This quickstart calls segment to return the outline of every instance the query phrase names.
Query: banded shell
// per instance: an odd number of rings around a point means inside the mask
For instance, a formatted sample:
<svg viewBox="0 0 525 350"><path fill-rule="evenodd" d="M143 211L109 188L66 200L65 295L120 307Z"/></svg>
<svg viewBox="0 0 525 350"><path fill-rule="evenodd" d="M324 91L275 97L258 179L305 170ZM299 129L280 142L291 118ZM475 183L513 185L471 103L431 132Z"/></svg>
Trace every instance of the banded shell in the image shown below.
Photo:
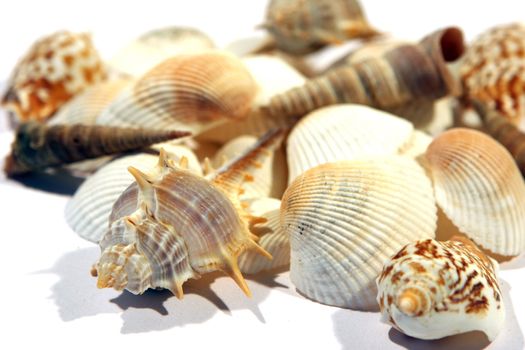
<svg viewBox="0 0 525 350"><path fill-rule="evenodd" d="M88 159L93 159L102 156L136 150L153 144L172 139L188 136L188 132L155 130L147 130L99 126L91 126L78 124L70 125L59 125L49 126L36 122L29 122L21 124L17 131L16 138L11 147L11 152L6 158L4 171L8 176L12 176L53 166L58 166Z"/></svg>
<svg viewBox="0 0 525 350"><path fill-rule="evenodd" d="M35 42L26 54L18 63L8 84L8 88L2 100L2 105L16 114L20 121L36 120L42 121L48 118L66 102L89 86L105 79L107 75L105 67L92 43L90 36L86 34L78 34L65 31L60 31L44 37Z"/></svg>
<svg viewBox="0 0 525 350"><path fill-rule="evenodd" d="M207 35L196 29L188 27L171 26L153 30L145 33L118 51L108 63L114 68L121 72L137 77L141 76L158 64L171 57L183 54L191 54L202 53L214 48L214 43Z"/></svg>
<svg viewBox="0 0 525 350"><path fill-rule="evenodd" d="M288 137L287 146L287 156L290 174L289 183L305 171L320 164L342 160L350 160L366 156L396 154L410 139L413 132L412 124L402 119L381 111L364 106L347 104L324 107L309 114L298 122Z"/></svg>
<svg viewBox="0 0 525 350"><path fill-rule="evenodd" d="M247 210L251 215L264 218L266 221L255 225L251 230L260 238L258 242L260 246L272 255L272 260L268 260L252 251L247 251L239 257L239 267L242 272L248 274L254 274L265 271L288 267L290 260L290 244L289 239L280 225L280 209L281 201L273 198L256 198L258 199L249 200Z"/></svg>
<svg viewBox="0 0 525 350"><path fill-rule="evenodd" d="M171 58L156 66L142 77L129 89L125 91L103 111L96 123L106 125L142 127L162 129L166 128L188 130L195 135L207 129L230 120L237 120L245 118L250 112L257 88L251 76L240 60L231 55L219 51L202 54L190 55L182 55Z"/></svg>
<svg viewBox="0 0 525 350"><path fill-rule="evenodd" d="M426 156L433 180L437 202L449 219L465 234L475 242L491 252L507 256L519 254L525 250L525 184L517 167L508 151L492 138L480 132L468 129L456 128L448 131L437 137L427 149Z"/></svg>
<svg viewBox="0 0 525 350"><path fill-rule="evenodd" d="M377 309L375 281L381 271L384 262L404 245L414 240L434 237L437 218L431 184L423 170L414 160L399 156L388 156L323 164L307 171L293 181L283 196L281 207L281 225L290 238L291 250L290 278L299 291L313 300L330 305L362 310Z"/></svg>
<svg viewBox="0 0 525 350"><path fill-rule="evenodd" d="M518 23L513 23L492 28L481 34L470 46L466 52L460 68L460 74L465 92L465 98L470 101L477 101L485 104L488 108L496 110L506 117L511 122L516 125L523 121L525 114L525 66L525 25Z"/></svg>
<svg viewBox="0 0 525 350"><path fill-rule="evenodd" d="M416 241L404 247L386 263L380 276L377 281L378 289L377 299L382 313L383 320L407 335L422 339L436 339L456 334L477 330L484 332L490 340L494 340L503 327L505 316L502 294L497 281L497 263L487 257L472 244L455 241L440 242L432 239Z"/></svg>
<svg viewBox="0 0 525 350"><path fill-rule="evenodd" d="M205 273L220 270L229 274L246 294L251 295L238 266L237 259L245 250L252 249L267 257L272 257L256 243L257 237L250 232L249 225L262 220L245 212L238 197L244 182L250 179L249 172L253 171L271 149L280 143L282 132L274 132L267 135L243 156L221 168L216 172L204 178L184 169L183 163L178 166L162 151L157 167L146 173L132 167L128 168L138 183L130 186L115 203L110 218L110 228L100 242L102 255L92 271L98 278L98 288L112 287L118 290L126 289L139 295L149 288L167 288L180 298L183 294L182 285L188 278L196 278Z"/></svg>
<svg viewBox="0 0 525 350"><path fill-rule="evenodd" d="M302 116L309 112L321 107L339 103L354 103L367 105L386 110L391 110L407 104L417 102L421 104L426 101L432 102L447 95L459 95L461 86L459 82L453 77L446 64L457 60L462 54L464 50L463 35L460 29L452 27L437 31L422 39L418 45L402 45L385 52L381 57L368 59L352 65L335 68L303 85L273 97L266 107L270 115L283 117L290 116Z"/></svg>
<svg viewBox="0 0 525 350"><path fill-rule="evenodd" d="M267 8L266 23L262 26L270 32L275 41L275 45L278 49L292 54L301 55L313 52L326 45L338 43L355 38L366 38L379 34L368 24L358 0L272 0Z"/></svg>

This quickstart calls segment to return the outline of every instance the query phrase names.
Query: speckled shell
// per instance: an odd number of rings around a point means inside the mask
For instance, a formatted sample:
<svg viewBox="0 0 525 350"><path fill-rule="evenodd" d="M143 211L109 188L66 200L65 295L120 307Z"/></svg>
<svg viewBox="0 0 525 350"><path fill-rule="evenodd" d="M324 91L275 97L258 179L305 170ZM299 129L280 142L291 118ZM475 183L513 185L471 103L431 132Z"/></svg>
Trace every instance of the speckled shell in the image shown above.
<svg viewBox="0 0 525 350"><path fill-rule="evenodd" d="M426 155L433 179L436 199L439 205L454 224L473 241L494 253L505 255L517 255L525 250L525 184L517 167L508 151L492 138L480 132L468 129L456 128L448 131L437 137L428 148Z"/></svg>
<svg viewBox="0 0 525 350"><path fill-rule="evenodd" d="M330 305L362 310L377 310L375 281L381 271L384 262L404 245L414 240L434 237L437 218L431 184L423 170L414 160L399 156L388 156L324 164L306 171L291 184L283 196L281 208L281 225L290 237L291 249L290 278L299 291L311 299Z"/></svg>
<svg viewBox="0 0 525 350"><path fill-rule="evenodd" d="M206 34L194 28L173 26L153 30L145 33L118 51L109 62L112 67L121 72L137 77L141 76L158 64L171 57L183 54L195 54L204 52L214 48L214 43Z"/></svg>
<svg viewBox="0 0 525 350"><path fill-rule="evenodd" d="M347 104L321 108L307 115L292 129L287 142L287 156L290 174L289 178L290 182L305 171L320 164L342 160L350 160L366 156L379 155L392 155L397 153L410 139L413 132L412 124L402 119L384 112L364 106Z"/></svg>
<svg viewBox="0 0 525 350"><path fill-rule="evenodd" d="M346 40L354 38L366 38L379 34L368 23L357 0L272 0L268 7L264 26L272 35L275 40L277 48L286 52L300 55L312 52L328 44L341 43Z"/></svg>
<svg viewBox="0 0 525 350"><path fill-rule="evenodd" d="M240 60L223 52L216 51L208 53L192 55L182 55L171 58L158 65L147 73L135 83L132 88L125 91L103 111L97 123L106 125L137 126L156 128L178 128L191 131L195 135L203 131L226 121L242 119L248 116L250 111L257 91L257 87L253 79Z"/></svg>
<svg viewBox="0 0 525 350"><path fill-rule="evenodd" d="M20 121L37 120L41 121L48 118L68 100L89 86L105 79L107 74L104 66L88 34L77 34L64 31L60 31L44 37L35 42L23 58L19 61L9 82L7 91L2 100L2 105L15 112Z"/></svg>
<svg viewBox="0 0 525 350"><path fill-rule="evenodd" d="M519 124L525 115L525 67L525 25L518 23L497 26L485 32L475 39L466 52L460 68L460 74L465 92L465 96L468 100L482 102L489 108L497 110L515 125Z"/></svg>
<svg viewBox="0 0 525 350"><path fill-rule="evenodd" d="M432 239L416 241L404 247L386 263L378 280L378 294L377 299L382 313L383 321L387 322L400 331L410 336L422 339L435 339L476 330L483 331L492 342L504 325L505 313L501 292L497 280L497 263L489 259L473 245L455 241L440 242Z"/></svg>

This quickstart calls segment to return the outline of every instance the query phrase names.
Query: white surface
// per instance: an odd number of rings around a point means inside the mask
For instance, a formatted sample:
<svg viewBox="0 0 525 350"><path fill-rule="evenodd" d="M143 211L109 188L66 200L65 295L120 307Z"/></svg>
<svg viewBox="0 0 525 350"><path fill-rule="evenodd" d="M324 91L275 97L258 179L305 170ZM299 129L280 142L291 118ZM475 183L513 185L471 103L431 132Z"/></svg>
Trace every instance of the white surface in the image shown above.
<svg viewBox="0 0 525 350"><path fill-rule="evenodd" d="M488 345L480 335L460 336L432 342L417 341L404 336L379 321L379 314L358 312L325 306L308 300L297 294L285 272L274 278L261 276L248 282L255 297L248 300L229 278L212 276L185 284L186 296L181 302L167 292L150 292L142 296L97 289L89 271L99 254L98 248L76 236L66 225L63 215L65 205L78 180L32 176L20 183L0 177L0 195L2 287L0 291L1 328L0 349L35 347L56 348L135 348L198 349L202 348L289 349L440 348L475 349ZM245 35L263 19L266 1L144 1L131 4L119 1L19 1L5 2L2 7L4 17L0 24L0 42L3 48L0 58L0 81L6 80L17 59L37 37L61 28L91 31L100 50L106 58L128 40L150 28L173 24L193 25L210 34L220 46ZM362 0L370 21L378 28L406 39L418 39L434 29L451 24L461 25L469 39L484 29L498 23L525 19L524 1L408 1ZM506 328L489 349L522 349L524 345L522 330L525 325L525 261L523 257L518 261L504 265L501 273L508 312ZM6 154L12 134L0 132L0 156ZM5 118L0 114L0 130L5 129Z"/></svg>

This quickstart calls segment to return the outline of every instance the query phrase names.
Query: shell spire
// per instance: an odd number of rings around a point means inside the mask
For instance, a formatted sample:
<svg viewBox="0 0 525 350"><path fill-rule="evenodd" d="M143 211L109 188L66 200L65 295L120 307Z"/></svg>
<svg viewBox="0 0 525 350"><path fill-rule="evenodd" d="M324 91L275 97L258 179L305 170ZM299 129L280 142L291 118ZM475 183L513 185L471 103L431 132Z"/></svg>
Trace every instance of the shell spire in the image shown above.
<svg viewBox="0 0 525 350"><path fill-rule="evenodd" d="M15 140L12 145L12 150L6 161L4 170L8 176L12 176L52 166L57 166L92 158L135 150L157 143L190 135L190 132L180 131L148 130L75 124L76 125L59 125L49 126L36 122L23 123L18 129Z"/></svg>

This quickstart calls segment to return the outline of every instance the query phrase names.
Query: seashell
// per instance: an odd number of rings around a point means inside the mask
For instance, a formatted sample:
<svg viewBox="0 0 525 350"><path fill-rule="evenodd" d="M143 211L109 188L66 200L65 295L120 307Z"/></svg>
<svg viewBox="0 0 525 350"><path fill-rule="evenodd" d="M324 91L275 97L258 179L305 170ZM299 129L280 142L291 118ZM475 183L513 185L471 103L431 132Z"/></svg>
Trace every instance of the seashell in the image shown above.
<svg viewBox="0 0 525 350"><path fill-rule="evenodd" d="M485 104L487 108L497 110L511 122L516 125L525 118L525 96L523 92L525 88L525 25L518 23L513 23L492 28L475 39L467 50L460 66L460 75L464 88L464 98L470 101L477 101Z"/></svg>
<svg viewBox="0 0 525 350"><path fill-rule="evenodd" d="M84 91L69 101L48 121L47 125L74 124L80 124L91 125L95 124L97 119L104 109L128 86L133 82L130 78L118 78L104 81L89 87Z"/></svg>
<svg viewBox="0 0 525 350"><path fill-rule="evenodd" d="M456 128L448 131L435 138L427 150L426 156L433 180L436 199L438 204L450 220L466 235L475 242L491 252L507 256L516 255L525 251L525 185L518 169L508 151L492 138L480 132L468 129Z"/></svg>
<svg viewBox="0 0 525 350"><path fill-rule="evenodd" d="M20 121L36 120L42 121L48 118L67 101L90 85L95 84L105 79L107 75L105 67L92 43L90 36L86 34L77 34L64 31L60 31L44 37L35 42L26 54L18 63L8 84L8 88L2 100L2 105L15 113Z"/></svg>
<svg viewBox="0 0 525 350"><path fill-rule="evenodd" d="M362 310L377 309L377 303L374 298L376 290L375 280L381 271L384 261L404 245L414 240L434 237L437 218L431 184L423 170L414 160L399 156L387 156L323 164L307 171L293 181L283 196L281 208L281 225L290 238L291 250L290 278L299 291L311 299L325 304Z"/></svg>
<svg viewBox="0 0 525 350"><path fill-rule="evenodd" d="M290 183L303 172L320 164L342 160L351 160L365 156L382 155L392 155L398 153L410 139L413 132L412 124L402 119L381 111L364 106L346 104L321 108L307 115L292 129L287 142L287 156L290 174L289 179Z"/></svg>
<svg viewBox="0 0 525 350"><path fill-rule="evenodd" d="M435 339L476 330L484 332L490 340L494 340L503 327L505 314L501 291L497 281L497 263L487 257L472 244L453 241L441 242L431 239L411 243L404 247L386 263L380 276L377 280L378 290L377 300L380 306L383 319L400 331L410 336L422 339Z"/></svg>
<svg viewBox="0 0 525 350"><path fill-rule="evenodd" d="M433 138L427 134L423 132L415 129L412 133L410 138L403 146L399 151L399 154L411 158L416 159L425 154L426 150L433 140Z"/></svg>
<svg viewBox="0 0 525 350"><path fill-rule="evenodd" d="M263 27L267 29L275 40L275 46L280 50L297 55L301 55L313 52L326 45L340 43L346 40L356 38L369 38L379 33L369 25L357 0L272 0L267 8L266 21Z"/></svg>
<svg viewBox="0 0 525 350"><path fill-rule="evenodd" d="M170 26L149 31L119 50L108 63L117 70L135 77L139 77L158 64L171 57L183 54L196 54L211 50L215 46L212 40L204 33L196 29L188 27Z"/></svg>
<svg viewBox="0 0 525 350"><path fill-rule="evenodd" d="M65 210L66 221L73 230L83 238L96 243L101 239L108 229L108 220L114 203L133 181L133 176L126 170L130 166L146 171L158 162L158 156L153 154L141 153L117 158L99 169L91 176L86 179L75 193L73 197L68 203ZM188 169L199 175L203 174L198 160L191 150L183 146L177 146L169 144L169 153L178 163L183 157L188 160ZM166 146L166 142L161 145Z"/></svg>
<svg viewBox="0 0 525 350"><path fill-rule="evenodd" d="M280 209L281 201L273 198L259 198L247 201L249 204L247 210L251 215L264 218L266 222L257 224L252 228L252 232L261 238L258 242L260 246L272 255L272 260L265 259L253 251L245 251L239 258L239 267L242 272L248 274L255 274L264 271L287 267L290 262L290 244L289 239L280 225Z"/></svg>
<svg viewBox="0 0 525 350"><path fill-rule="evenodd" d="M37 122L29 122L21 124L17 131L16 138L11 147L11 152L6 158L4 171L9 177L52 166L57 166L87 159L92 159L102 156L135 150L163 141L187 136L191 133L178 131L146 130L99 126L89 126L80 124L47 126Z"/></svg>
<svg viewBox="0 0 525 350"><path fill-rule="evenodd" d="M230 120L237 120L245 118L250 112L257 88L250 74L239 60L233 56L222 52L211 52L206 54L190 55L182 55L169 59L158 65L143 76L132 87L124 92L103 111L96 123L106 125L127 126L163 129L167 128L189 130L195 135L207 129Z"/></svg>
<svg viewBox="0 0 525 350"><path fill-rule="evenodd" d="M261 256L272 257L256 243L257 237L251 233L249 227L262 219L251 216L243 209L238 197L244 182L250 179L249 173L253 171L271 149L279 144L284 133L276 131L267 135L242 156L204 178L185 169L184 161L176 165L165 152L161 152L158 166L145 174L132 166L128 169L138 182L127 188L115 203L110 218L110 228L100 242L102 255L92 271L98 278L97 287L112 287L118 290L126 289L139 295L149 288L167 288L180 298L183 294L182 285L188 278L197 278L205 273L220 270L229 274L246 294L251 294L238 267L237 258L247 249L257 250Z"/></svg>
<svg viewBox="0 0 525 350"><path fill-rule="evenodd" d="M421 100L434 101L447 95L458 95L460 91L460 86L447 67L447 62L453 62L461 56L464 49L462 30L454 27L450 27L445 29L437 31L422 39L418 45L403 45L386 52L382 57L365 60L352 65L335 68L303 85L273 97L266 107L270 115L283 117L290 116L302 116L311 111L324 106L340 103L354 103L367 105L382 109L391 109Z"/></svg>

